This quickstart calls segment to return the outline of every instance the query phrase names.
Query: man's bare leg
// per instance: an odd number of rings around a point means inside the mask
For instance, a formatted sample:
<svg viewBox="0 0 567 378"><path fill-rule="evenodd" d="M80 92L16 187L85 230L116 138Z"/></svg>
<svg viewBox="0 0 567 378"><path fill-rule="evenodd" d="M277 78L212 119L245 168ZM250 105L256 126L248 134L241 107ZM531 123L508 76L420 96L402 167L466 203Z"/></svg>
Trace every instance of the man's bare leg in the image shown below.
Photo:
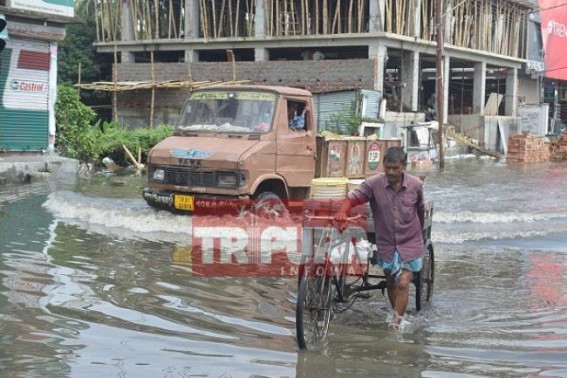
<svg viewBox="0 0 567 378"><path fill-rule="evenodd" d="M398 326L404 315L407 307L409 295L409 287L413 278L413 273L408 270L402 270L397 279L388 274L386 275L387 283L388 296L390 303L396 314L395 321L396 326Z"/></svg>

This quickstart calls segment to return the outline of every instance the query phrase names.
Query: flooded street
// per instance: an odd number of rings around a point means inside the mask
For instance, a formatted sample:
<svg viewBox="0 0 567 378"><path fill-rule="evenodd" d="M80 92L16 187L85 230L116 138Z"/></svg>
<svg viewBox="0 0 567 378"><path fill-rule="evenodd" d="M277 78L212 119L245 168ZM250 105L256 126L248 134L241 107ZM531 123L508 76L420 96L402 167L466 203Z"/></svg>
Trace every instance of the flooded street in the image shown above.
<svg viewBox="0 0 567 378"><path fill-rule="evenodd" d="M567 377L567 163L553 163L514 167L488 160L448 160L444 172L430 172L426 181L426 197L434 201L433 238L435 249L435 286L432 306L417 314L412 296L409 307L410 330L397 340L387 329L385 321L389 306L380 292L332 319L327 343L320 350L299 352L294 341L296 277L198 277L191 270L191 217L152 211L141 198L142 177L98 177L89 181L0 187L0 376L45 377L480 377Z"/></svg>

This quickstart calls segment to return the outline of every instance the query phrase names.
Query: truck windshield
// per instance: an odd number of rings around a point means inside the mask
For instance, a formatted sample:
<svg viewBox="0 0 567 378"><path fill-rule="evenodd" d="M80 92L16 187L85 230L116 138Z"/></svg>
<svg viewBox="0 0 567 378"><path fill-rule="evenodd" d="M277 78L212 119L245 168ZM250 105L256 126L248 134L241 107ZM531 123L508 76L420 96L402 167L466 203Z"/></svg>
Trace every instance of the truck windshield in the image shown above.
<svg viewBox="0 0 567 378"><path fill-rule="evenodd" d="M204 90L194 92L186 102L176 126L177 130L181 132L191 131L196 132L231 133L265 133L270 131L274 113L276 94L254 91L240 91Z"/></svg>

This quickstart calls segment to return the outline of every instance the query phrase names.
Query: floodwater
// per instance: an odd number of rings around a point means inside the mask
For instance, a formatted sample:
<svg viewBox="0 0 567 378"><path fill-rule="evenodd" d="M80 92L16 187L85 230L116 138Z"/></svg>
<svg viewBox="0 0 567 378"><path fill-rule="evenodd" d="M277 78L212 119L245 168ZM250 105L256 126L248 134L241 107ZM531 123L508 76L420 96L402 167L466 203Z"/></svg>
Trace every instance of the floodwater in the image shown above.
<svg viewBox="0 0 567 378"><path fill-rule="evenodd" d="M332 319L327 343L317 350L298 353L294 338L294 306L297 281L292 277L204 277L195 275L190 264L191 218L150 210L139 197L143 180L134 176L109 178L101 176L89 181L0 187L0 376L31 377L513 377L567 377L567 163L512 166L490 160L448 159L444 172L429 172L426 184L426 196L435 202L433 237L435 249L435 285L432 305L418 314L412 301L409 306L410 329L398 338L387 330L385 320L388 310L387 300L379 292Z"/></svg>

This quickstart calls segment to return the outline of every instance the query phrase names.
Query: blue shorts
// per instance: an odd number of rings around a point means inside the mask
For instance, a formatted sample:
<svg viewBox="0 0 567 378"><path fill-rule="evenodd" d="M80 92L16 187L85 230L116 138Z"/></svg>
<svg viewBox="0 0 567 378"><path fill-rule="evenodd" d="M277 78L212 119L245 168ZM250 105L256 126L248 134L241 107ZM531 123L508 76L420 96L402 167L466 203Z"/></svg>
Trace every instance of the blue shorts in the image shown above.
<svg viewBox="0 0 567 378"><path fill-rule="evenodd" d="M401 256L397 250L394 250L393 261L386 261L378 257L377 260L377 264L385 271L389 271L391 275L396 276L403 269L414 272L419 272L422 268L423 258L419 258L405 262L401 260Z"/></svg>

